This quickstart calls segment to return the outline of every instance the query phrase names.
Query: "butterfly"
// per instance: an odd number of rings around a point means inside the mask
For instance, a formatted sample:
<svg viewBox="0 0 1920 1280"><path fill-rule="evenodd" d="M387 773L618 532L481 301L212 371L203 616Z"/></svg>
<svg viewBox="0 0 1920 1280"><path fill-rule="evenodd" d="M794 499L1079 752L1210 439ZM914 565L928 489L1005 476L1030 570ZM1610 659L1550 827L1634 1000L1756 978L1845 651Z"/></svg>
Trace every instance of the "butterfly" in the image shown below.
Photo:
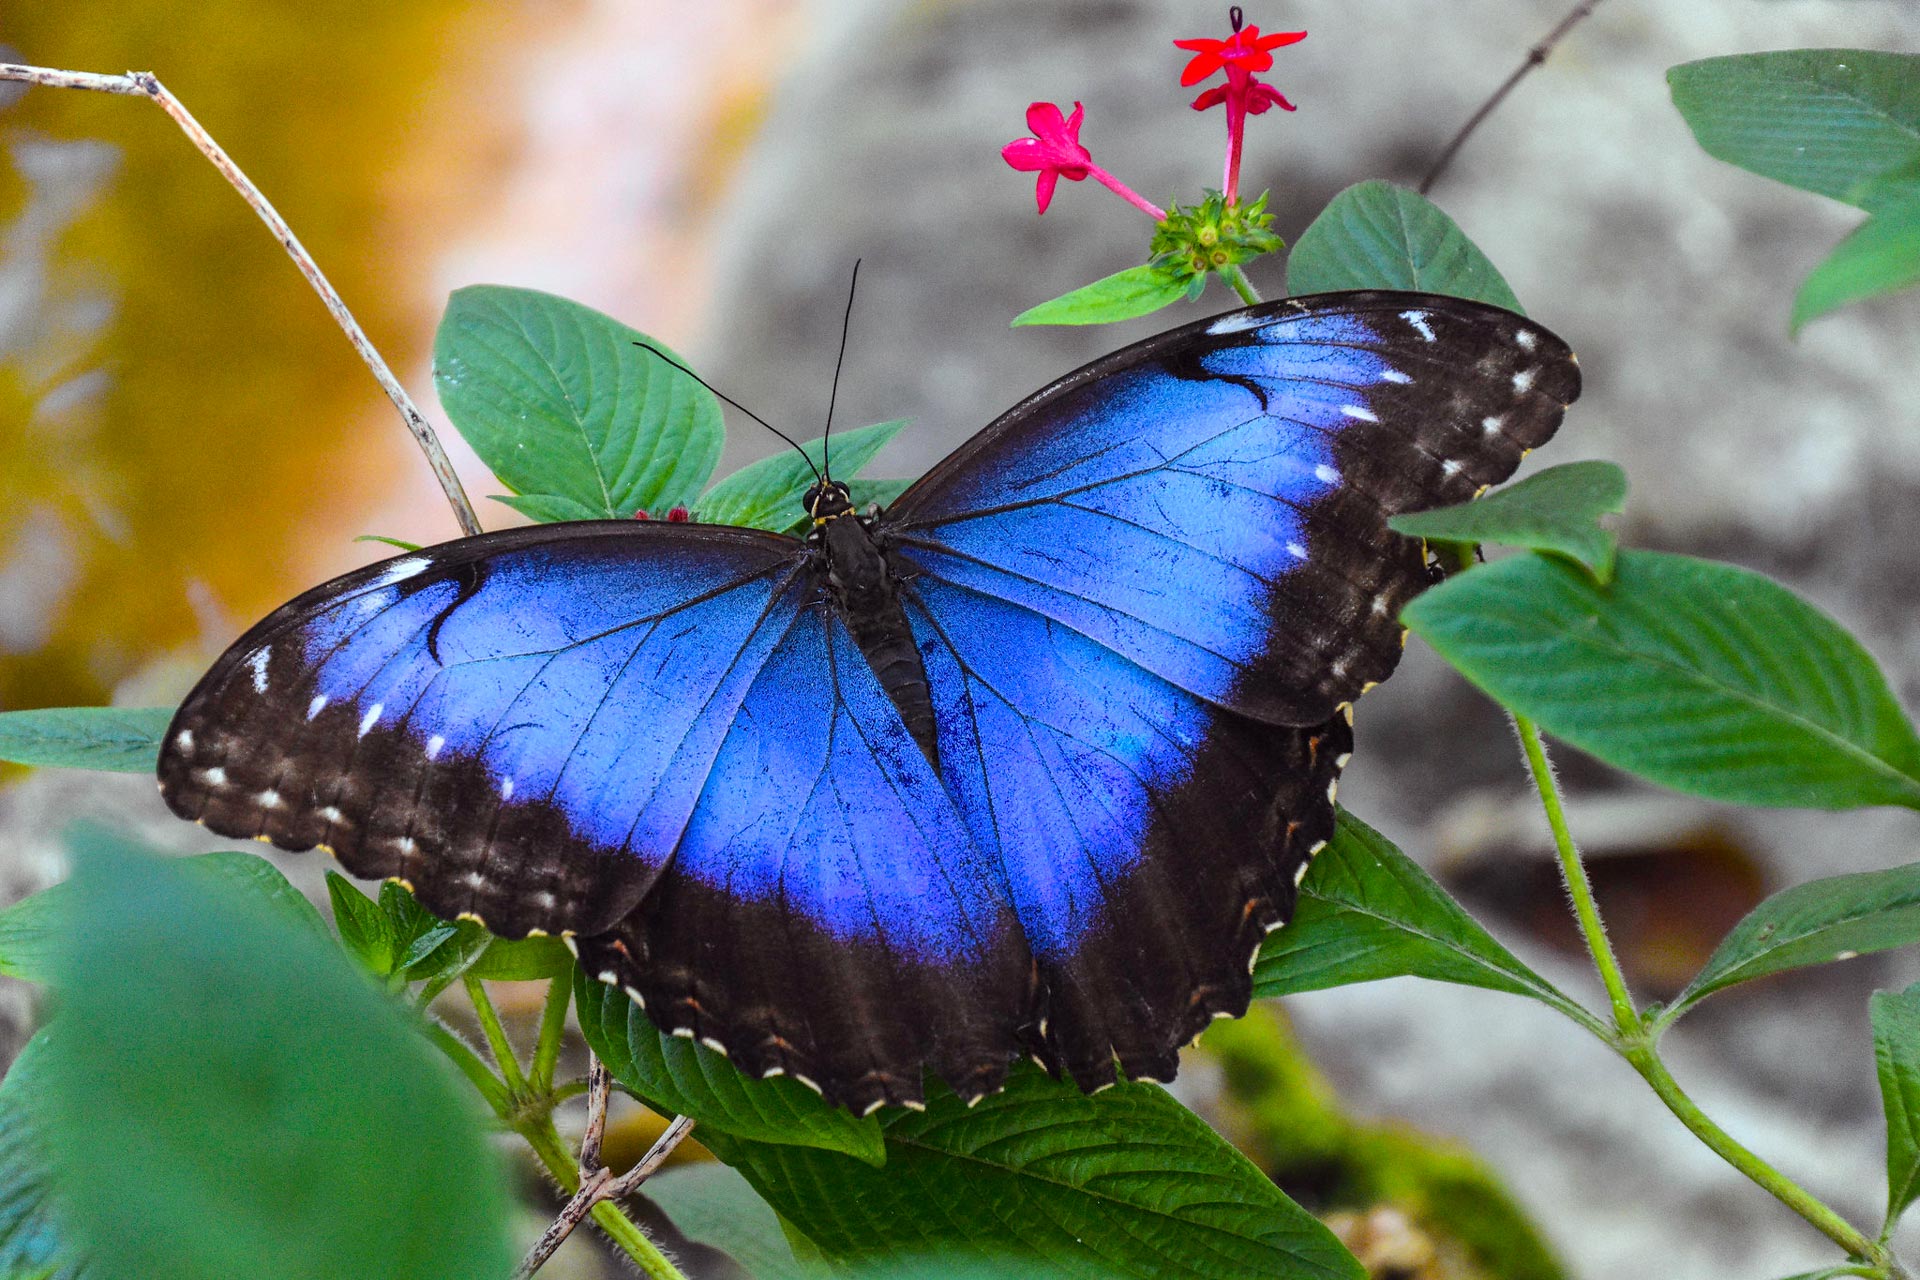
<svg viewBox="0 0 1920 1280"><path fill-rule="evenodd" d="M1335 783L1352 750L1352 701L1394 669L1406 637L1398 613L1429 580L1423 545L1387 529L1392 514L1469 500L1551 436L1580 388L1577 364L1563 341L1515 313L1443 296L1355 291L1262 304L1170 330L1075 371L1011 408L881 510L854 511L846 486L825 479L806 494L806 537L700 523L589 521L504 530L434 546L338 577L274 611L216 661L173 718L157 770L167 804L221 834L331 851L355 875L400 879L436 914L477 919L498 935L564 934L589 975L624 988L661 1030L696 1038L753 1075L790 1074L853 1111L920 1103L929 1069L968 1100L996 1089L1022 1054L1091 1091L1126 1076L1170 1080L1180 1051L1211 1019L1245 1012L1259 943L1289 917L1309 861L1333 834Z"/></svg>

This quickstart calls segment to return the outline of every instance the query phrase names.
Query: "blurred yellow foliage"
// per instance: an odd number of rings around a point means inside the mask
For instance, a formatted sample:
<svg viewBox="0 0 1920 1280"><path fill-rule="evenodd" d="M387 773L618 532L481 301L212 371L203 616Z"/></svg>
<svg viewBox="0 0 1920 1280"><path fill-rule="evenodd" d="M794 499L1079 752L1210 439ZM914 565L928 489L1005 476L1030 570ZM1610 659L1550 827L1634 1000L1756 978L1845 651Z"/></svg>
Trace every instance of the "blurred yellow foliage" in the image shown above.
<svg viewBox="0 0 1920 1280"><path fill-rule="evenodd" d="M108 375L82 429L32 416L38 389L0 365L0 566L32 512L56 512L72 581L48 616L28 620L31 643L0 645L0 708L99 702L122 680L179 647L209 651L307 581L317 539L343 539L410 446L372 381L270 234L160 112L138 99L41 89L0 115L6 139L99 140L118 150L118 171L56 244L51 266L113 302L112 319L84 359ZM486 167L506 158L490 73L545 4L428 0L372 5L341 0L64 0L9 6L0 35L22 61L78 70L154 69L276 203L402 376L419 371L432 333L431 246L442 241ZM11 171L0 183L0 228L24 207L26 185Z"/></svg>

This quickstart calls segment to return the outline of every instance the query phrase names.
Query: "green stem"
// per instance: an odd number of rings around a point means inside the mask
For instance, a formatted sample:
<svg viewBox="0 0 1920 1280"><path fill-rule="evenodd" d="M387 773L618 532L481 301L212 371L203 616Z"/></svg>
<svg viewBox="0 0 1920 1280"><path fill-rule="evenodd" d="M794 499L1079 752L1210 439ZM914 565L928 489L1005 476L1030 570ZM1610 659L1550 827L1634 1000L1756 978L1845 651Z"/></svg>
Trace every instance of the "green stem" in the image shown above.
<svg viewBox="0 0 1920 1280"><path fill-rule="evenodd" d="M509 1039L481 980L467 975L463 981L482 1030L487 1040L508 1090L516 1097L524 1097L527 1091L525 1080Z"/></svg>
<svg viewBox="0 0 1920 1280"><path fill-rule="evenodd" d="M427 1038L445 1054L476 1089L494 1112L504 1120L509 1116L513 1103L503 1083L474 1051L452 1031L428 1017L424 1022Z"/></svg>
<svg viewBox="0 0 1920 1280"><path fill-rule="evenodd" d="M1679 1120L1715 1153L1821 1231L1854 1258L1862 1260L1868 1265L1861 1274L1886 1277L1892 1264L1890 1253L1736 1140L1705 1115L1672 1077L1652 1044L1643 1042L1623 1046L1622 1052Z"/></svg>
<svg viewBox="0 0 1920 1280"><path fill-rule="evenodd" d="M572 983L568 978L551 979L538 1036L530 1064L529 1074L534 1090L547 1094L551 1089L558 1060L564 1041L566 1019L572 992Z"/></svg>
<svg viewBox="0 0 1920 1280"><path fill-rule="evenodd" d="M625 1213L617 1203L603 1200L592 1208L590 1216L612 1242L630 1257L644 1276L652 1280L687 1280L684 1275ZM538 1121L526 1125L520 1132L548 1172L568 1197L580 1190L579 1168L549 1117L542 1116Z"/></svg>
<svg viewBox="0 0 1920 1280"><path fill-rule="evenodd" d="M1224 269L1220 274L1246 304L1250 305L1260 303L1263 299L1237 264Z"/></svg>
<svg viewBox="0 0 1920 1280"><path fill-rule="evenodd" d="M1606 934L1583 863L1566 822L1563 806L1537 727L1526 717L1516 712L1511 714L1552 832L1566 886L1573 901L1575 912L1610 1000L1616 1027L1623 1036L1636 1037L1643 1034L1644 1028Z"/></svg>
<svg viewBox="0 0 1920 1280"><path fill-rule="evenodd" d="M1654 1037L1636 1009L1597 908L1585 868L1566 821L1564 809L1538 728L1530 719L1516 712L1512 715L1553 836L1566 885L1580 925L1611 1002L1616 1030L1603 1038L1626 1058L1673 1114L1711 1150L1866 1265L1860 1274L1878 1277L1900 1274L1887 1249L1871 1240L1831 1209L1727 1134L1699 1109L1673 1078L1658 1053Z"/></svg>

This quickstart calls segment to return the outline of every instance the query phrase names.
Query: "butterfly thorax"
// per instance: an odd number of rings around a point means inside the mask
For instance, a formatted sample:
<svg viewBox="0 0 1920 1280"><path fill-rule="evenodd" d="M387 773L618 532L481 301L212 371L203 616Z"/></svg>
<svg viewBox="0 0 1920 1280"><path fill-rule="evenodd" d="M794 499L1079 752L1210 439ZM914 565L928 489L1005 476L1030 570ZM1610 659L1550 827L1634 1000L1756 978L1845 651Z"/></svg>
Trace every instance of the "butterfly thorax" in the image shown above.
<svg viewBox="0 0 1920 1280"><path fill-rule="evenodd" d="M923 661L915 642L899 593L900 576L884 548L874 538L870 518L854 514L843 486L831 482L808 495L815 526L808 543L817 549L826 594L929 762L938 763L934 713Z"/></svg>

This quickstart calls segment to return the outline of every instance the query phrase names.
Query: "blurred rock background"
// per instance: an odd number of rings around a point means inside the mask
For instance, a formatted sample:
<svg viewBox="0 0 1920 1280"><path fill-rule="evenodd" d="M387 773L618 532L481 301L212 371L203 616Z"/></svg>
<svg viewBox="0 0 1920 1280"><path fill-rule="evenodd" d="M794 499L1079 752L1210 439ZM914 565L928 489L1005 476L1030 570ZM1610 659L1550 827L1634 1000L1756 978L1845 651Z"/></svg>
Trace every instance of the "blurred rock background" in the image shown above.
<svg viewBox="0 0 1920 1280"><path fill-rule="evenodd" d="M156 69L276 201L417 395L427 396L431 330L447 290L480 280L548 288L605 309L685 350L729 393L805 435L823 420L847 272L866 258L840 402L842 422L914 417L875 473L916 474L1022 394L1096 354L1170 324L1169 314L1108 330L1008 330L1014 312L1142 257L1145 220L1094 186L1065 184L1045 219L997 154L1032 99L1086 103L1085 141L1102 163L1160 202L1217 184L1223 120L1187 110L1173 38L1225 32L1222 4L1139 0L751 0L697 11L665 0L410 0L385 6L256 0L0 0L0 41L25 61L95 70ZM159 113L133 100L39 90L0 111L0 707L170 700L249 620L307 584L381 554L353 533L437 541L455 528L393 414L269 237ZM1499 265L1529 310L1581 350L1588 389L1546 462L1608 456L1633 477L1625 540L1728 558L1783 577L1861 635L1910 707L1920 705L1920 382L1920 296L1894 297L1785 333L1793 289L1859 215L1718 164L1699 151L1666 98L1664 68L1699 56L1805 45L1920 50L1920 7L1907 0L1607 0L1477 135L1433 193ZM1831 1261L1826 1243L1691 1141L1623 1064L1544 1011L1492 994L1404 981L1290 999L1285 1011L1348 1112L1456 1138L1490 1161L1581 1280L1784 1275ZM1415 183L1455 129L1571 0L1292 0L1248 9L1249 22L1311 31L1270 77L1301 109L1252 121L1244 186L1268 187L1289 240L1339 188L1369 176ZM1508 728L1417 644L1399 674L1360 707L1360 750L1341 798L1441 874L1550 978L1589 990ZM1558 755L1606 909L1643 993L1672 992L1730 922L1766 893L1812 877L1914 861L1912 815L1737 811L1654 793L1564 749ZM1869 958L1731 992L1690 1016L1669 1041L1676 1073L1729 1129L1861 1222L1884 1194L1865 994L1920 977L1913 957ZM39 775L0 785L0 903L58 875L57 831L80 813L113 814L187 850L203 842L163 813L144 779ZM1231 1129L1235 1098L1218 1063L1196 1059L1179 1088ZM0 982L0 1062L27 1026L25 992ZM490 525L510 518L469 457L464 474ZM771 451L750 426L735 433L726 467ZM1254 282L1278 295L1282 269L1261 263Z"/></svg>

